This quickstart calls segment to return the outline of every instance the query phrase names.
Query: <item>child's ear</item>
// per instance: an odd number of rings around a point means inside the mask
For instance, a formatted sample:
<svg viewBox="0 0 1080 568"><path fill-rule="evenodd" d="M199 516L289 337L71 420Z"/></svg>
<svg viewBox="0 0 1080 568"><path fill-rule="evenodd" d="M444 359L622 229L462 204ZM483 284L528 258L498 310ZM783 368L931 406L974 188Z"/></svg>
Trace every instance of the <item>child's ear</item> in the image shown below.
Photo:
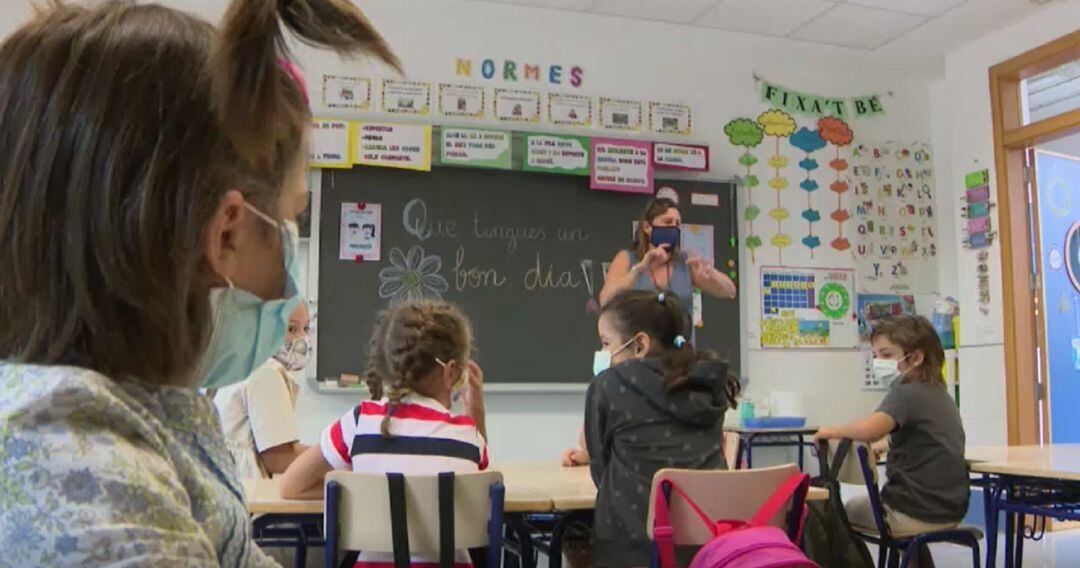
<svg viewBox="0 0 1080 568"><path fill-rule="evenodd" d="M634 339L634 355L637 357L644 357L650 352L652 345L652 339L647 333L638 333Z"/></svg>
<svg viewBox="0 0 1080 568"><path fill-rule="evenodd" d="M912 367L917 367L921 365L925 360L924 352L921 350L916 350L911 352L909 362Z"/></svg>
<svg viewBox="0 0 1080 568"><path fill-rule="evenodd" d="M457 361L451 360L442 367L442 381L446 389L450 390L453 386L456 374Z"/></svg>

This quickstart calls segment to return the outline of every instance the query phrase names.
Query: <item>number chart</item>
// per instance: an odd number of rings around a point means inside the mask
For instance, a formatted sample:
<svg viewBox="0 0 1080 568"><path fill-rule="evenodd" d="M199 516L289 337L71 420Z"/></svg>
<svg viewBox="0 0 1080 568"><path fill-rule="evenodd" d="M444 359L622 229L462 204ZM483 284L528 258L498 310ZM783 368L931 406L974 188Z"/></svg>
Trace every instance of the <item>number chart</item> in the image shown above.
<svg viewBox="0 0 1080 568"><path fill-rule="evenodd" d="M801 348L854 348L858 343L857 324L853 310L855 273L852 269L761 267L761 347L786 349Z"/></svg>

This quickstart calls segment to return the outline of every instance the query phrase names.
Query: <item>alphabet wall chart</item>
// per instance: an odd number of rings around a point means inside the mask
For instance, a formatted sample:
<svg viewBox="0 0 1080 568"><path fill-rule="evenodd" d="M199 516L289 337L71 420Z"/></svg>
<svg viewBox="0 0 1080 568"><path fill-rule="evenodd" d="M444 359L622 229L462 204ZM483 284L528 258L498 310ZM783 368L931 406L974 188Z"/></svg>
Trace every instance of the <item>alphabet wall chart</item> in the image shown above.
<svg viewBox="0 0 1080 568"><path fill-rule="evenodd" d="M863 293L894 294L927 294L936 292L937 274L937 226L934 205L932 156L927 145L921 143L909 144L888 142L883 144L858 143L852 150L853 207L855 230L853 251L858 278L858 292Z"/></svg>

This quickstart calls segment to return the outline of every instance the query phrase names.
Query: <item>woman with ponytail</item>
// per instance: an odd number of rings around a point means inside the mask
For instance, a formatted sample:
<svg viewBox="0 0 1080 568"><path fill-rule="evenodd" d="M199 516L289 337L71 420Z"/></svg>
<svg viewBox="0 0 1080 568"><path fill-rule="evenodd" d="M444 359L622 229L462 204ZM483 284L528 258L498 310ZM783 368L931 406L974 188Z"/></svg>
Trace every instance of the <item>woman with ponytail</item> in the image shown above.
<svg viewBox="0 0 1080 568"><path fill-rule="evenodd" d="M590 566L648 566L652 551L646 533L648 501L653 475L662 468L705 469L727 469L721 447L724 413L735 406L740 387L737 379L728 373L728 364L715 360L710 353L696 351L689 341L690 321L680 299L668 293L632 290L618 293L603 306L598 325L601 350L595 353L594 370L597 374L587 392L584 435L593 479L599 489L594 521L593 555Z"/></svg>
<svg viewBox="0 0 1080 568"><path fill-rule="evenodd" d="M283 45L286 29L302 41L350 55L371 55L396 68L399 62L362 13L348 0L233 0L218 31L196 17L158 5L109 0L86 6L53 0L0 43L0 333L0 540L4 545L2 564L18 566L276 566L253 544L242 490L211 401L198 388L216 389L241 381L283 345L290 314L300 302L296 288L296 218L306 204L306 130L311 118L304 89Z"/></svg>

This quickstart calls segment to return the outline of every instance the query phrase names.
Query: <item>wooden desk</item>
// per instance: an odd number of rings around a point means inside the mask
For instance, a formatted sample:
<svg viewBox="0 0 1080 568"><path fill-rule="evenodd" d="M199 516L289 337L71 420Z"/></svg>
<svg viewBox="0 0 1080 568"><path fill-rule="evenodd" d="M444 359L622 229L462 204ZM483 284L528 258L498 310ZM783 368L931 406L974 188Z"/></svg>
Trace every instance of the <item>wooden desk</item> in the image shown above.
<svg viewBox="0 0 1080 568"><path fill-rule="evenodd" d="M597 493L588 467L564 468L553 462L495 464L492 469L503 473L506 488L505 511L509 513L544 513L553 511L586 510L594 508ZM247 509L250 514L283 514L287 515L322 514L324 505L322 500L288 500L281 498L276 479L247 479L242 482L247 499ZM828 498L828 490L811 487L808 496L808 500L824 500Z"/></svg>
<svg viewBox="0 0 1080 568"><path fill-rule="evenodd" d="M747 469L753 469L752 454L754 446L765 447L796 447L798 451L798 464L800 471L804 470L804 449L808 444L805 440L805 436L811 436L817 432L818 426L804 426L800 427L778 428L753 428L739 427L725 428L725 432L730 432L740 435L740 445L736 459L740 462L745 451ZM766 438L766 441L754 442L758 438Z"/></svg>
<svg viewBox="0 0 1080 568"><path fill-rule="evenodd" d="M985 447L969 449L965 454L973 472L996 475L1004 475L1070 481L1080 481L1080 444L1055 444L1046 446L1037 446Z"/></svg>

